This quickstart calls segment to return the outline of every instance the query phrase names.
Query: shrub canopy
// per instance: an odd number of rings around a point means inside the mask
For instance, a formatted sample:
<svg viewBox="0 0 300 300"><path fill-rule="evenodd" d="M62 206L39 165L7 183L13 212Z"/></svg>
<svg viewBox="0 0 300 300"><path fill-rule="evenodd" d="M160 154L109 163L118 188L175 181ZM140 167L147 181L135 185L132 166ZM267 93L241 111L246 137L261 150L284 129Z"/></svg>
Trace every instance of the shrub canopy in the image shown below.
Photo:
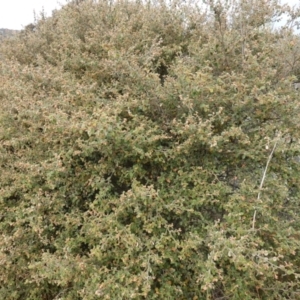
<svg viewBox="0 0 300 300"><path fill-rule="evenodd" d="M87 299L232 299L299 299L300 233L299 95L291 86L300 71L300 39L288 25L276 30L272 25L284 13L293 17L288 24L292 25L299 13L273 0L209 1L205 4L177 1L87 1L72 1L46 18L42 13L35 24L28 26L16 37L1 43L0 83L0 299Z"/></svg>

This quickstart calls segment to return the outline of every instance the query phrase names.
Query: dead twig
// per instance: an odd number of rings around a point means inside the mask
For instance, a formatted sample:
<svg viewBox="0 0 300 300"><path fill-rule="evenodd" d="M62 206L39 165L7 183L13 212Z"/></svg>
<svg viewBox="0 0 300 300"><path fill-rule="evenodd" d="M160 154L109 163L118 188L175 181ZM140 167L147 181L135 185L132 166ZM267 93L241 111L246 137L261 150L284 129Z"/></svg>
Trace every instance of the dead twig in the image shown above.
<svg viewBox="0 0 300 300"><path fill-rule="evenodd" d="M277 146L278 141L279 137L278 137L269 156L265 167L263 175L259 188L258 196L257 197L257 201L261 200L260 199L261 193L266 176L268 168L269 165L272 158L274 152ZM256 229L255 228L255 226L257 210L255 209L252 222L252 230Z"/></svg>

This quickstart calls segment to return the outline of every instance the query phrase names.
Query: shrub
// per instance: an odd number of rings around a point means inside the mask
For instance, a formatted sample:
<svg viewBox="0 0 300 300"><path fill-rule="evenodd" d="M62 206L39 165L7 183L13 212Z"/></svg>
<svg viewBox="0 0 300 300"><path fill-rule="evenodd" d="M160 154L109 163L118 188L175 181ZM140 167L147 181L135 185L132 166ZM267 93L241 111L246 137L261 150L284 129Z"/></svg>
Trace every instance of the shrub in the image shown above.
<svg viewBox="0 0 300 300"><path fill-rule="evenodd" d="M299 167L299 95L290 87L299 69L296 50L300 38L287 28L273 30L269 25L275 17L287 10L275 1L250 1L227 3L212 0L207 7L178 1L152 1L72 1L48 18L41 17L32 27L28 27L15 38L1 43L0 96L1 179L0 183L1 231L0 252L0 299L278 299L299 299ZM294 59L293 68L289 62Z"/></svg>

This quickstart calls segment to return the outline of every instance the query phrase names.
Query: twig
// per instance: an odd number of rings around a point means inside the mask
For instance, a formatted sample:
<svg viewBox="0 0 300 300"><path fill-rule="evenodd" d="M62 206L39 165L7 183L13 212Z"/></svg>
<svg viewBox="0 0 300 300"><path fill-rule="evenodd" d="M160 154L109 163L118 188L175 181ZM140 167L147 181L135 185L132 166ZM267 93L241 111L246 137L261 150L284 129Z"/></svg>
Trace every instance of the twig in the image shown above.
<svg viewBox="0 0 300 300"><path fill-rule="evenodd" d="M261 191L263 187L264 182L266 177L268 167L271 160L274 152L277 146L278 140L279 139L277 139L269 156L265 167L263 175L259 188L258 196L257 197L257 201L261 200L260 199ZM252 230L256 229L255 228L256 216L257 210L255 209L252 222Z"/></svg>

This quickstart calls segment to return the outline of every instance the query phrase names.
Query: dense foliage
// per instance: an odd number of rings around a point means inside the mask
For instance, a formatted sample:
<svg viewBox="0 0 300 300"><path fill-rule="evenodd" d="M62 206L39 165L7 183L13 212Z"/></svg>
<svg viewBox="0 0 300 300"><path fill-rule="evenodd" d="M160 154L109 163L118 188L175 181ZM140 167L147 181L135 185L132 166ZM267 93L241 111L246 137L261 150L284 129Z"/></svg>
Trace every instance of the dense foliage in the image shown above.
<svg viewBox="0 0 300 300"><path fill-rule="evenodd" d="M200 5L183 1L87 1L72 1L47 19L42 13L35 24L26 27L17 37L1 44L0 87L0 299L48 299L195 299L267 299L300 299L299 281L300 267L300 233L299 94L291 87L300 72L300 40L291 27L299 13L270 0L210 1ZM290 25L277 29L271 26L284 12L292 17Z"/></svg>

